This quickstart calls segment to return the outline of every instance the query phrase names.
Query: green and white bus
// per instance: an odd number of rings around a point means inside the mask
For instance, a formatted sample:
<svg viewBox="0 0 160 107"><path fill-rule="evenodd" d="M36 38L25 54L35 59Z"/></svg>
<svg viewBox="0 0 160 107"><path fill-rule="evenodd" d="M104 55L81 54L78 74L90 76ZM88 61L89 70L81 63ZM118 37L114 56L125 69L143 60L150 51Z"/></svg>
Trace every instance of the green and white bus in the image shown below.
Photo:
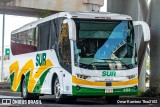
<svg viewBox="0 0 160 107"><path fill-rule="evenodd" d="M12 91L21 92L24 99L38 99L40 95L55 95L56 101L60 103L67 100L72 99L72 100L78 97L105 97L108 101L112 103L116 101L121 95L137 95L138 77L137 50L136 35L135 37L134 26L142 25L144 40L147 43L150 39L150 31L148 25L144 22L138 21L134 22L130 16L118 14L110 13L99 13L77 12L61 12L56 14L55 14L39 20L28 24L16 30L11 33L11 57L9 70L10 74L11 87Z"/></svg>

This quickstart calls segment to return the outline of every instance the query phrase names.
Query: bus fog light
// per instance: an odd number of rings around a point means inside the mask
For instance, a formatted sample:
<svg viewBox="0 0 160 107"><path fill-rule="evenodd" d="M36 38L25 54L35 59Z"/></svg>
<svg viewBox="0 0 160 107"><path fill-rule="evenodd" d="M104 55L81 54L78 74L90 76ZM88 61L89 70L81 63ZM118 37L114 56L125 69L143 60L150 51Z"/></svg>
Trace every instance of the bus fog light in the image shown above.
<svg viewBox="0 0 160 107"><path fill-rule="evenodd" d="M131 75L126 77L129 79L132 79L136 77L138 75Z"/></svg>
<svg viewBox="0 0 160 107"><path fill-rule="evenodd" d="M89 76L79 74L77 74L77 78L84 79L89 79L91 77Z"/></svg>
<svg viewBox="0 0 160 107"><path fill-rule="evenodd" d="M79 90L82 88L80 86L76 86L76 89Z"/></svg>
<svg viewBox="0 0 160 107"><path fill-rule="evenodd" d="M137 86L138 85L134 86L134 89L137 90Z"/></svg>

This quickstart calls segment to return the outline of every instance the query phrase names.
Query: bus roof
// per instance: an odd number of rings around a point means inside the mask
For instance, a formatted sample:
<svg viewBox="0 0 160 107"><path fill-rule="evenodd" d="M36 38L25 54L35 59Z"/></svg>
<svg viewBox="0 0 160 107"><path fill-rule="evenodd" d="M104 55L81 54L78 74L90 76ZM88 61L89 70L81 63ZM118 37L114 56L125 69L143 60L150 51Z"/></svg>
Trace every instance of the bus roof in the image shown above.
<svg viewBox="0 0 160 107"><path fill-rule="evenodd" d="M74 18L94 19L101 19L116 20L132 20L132 18L130 16L126 15L113 13L107 12L59 12L61 13L57 13L47 17L41 19L37 21L32 22L21 27L20 28L13 31L12 32L11 34L15 34L26 30L31 29L42 23L46 22L59 17Z"/></svg>

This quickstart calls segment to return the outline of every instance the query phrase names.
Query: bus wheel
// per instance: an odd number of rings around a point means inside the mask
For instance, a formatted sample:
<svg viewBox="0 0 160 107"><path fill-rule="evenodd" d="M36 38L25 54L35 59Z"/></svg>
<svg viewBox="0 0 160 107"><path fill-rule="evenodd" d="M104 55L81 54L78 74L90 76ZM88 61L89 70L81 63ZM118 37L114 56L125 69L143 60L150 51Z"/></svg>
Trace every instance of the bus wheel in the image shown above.
<svg viewBox="0 0 160 107"><path fill-rule="evenodd" d="M31 99L35 100L39 99L39 95L37 94L28 93L27 85L25 79L23 79L22 82L22 90L21 95L23 98L23 99L27 100L31 100Z"/></svg>
<svg viewBox="0 0 160 107"><path fill-rule="evenodd" d="M54 93L56 100L57 103L62 103L66 100L64 100L64 97L60 92L61 87L60 89L60 83L58 77L55 79L54 86Z"/></svg>
<svg viewBox="0 0 160 107"><path fill-rule="evenodd" d="M116 104L117 102L118 99L119 101L119 96L105 96L106 101L110 104Z"/></svg>
<svg viewBox="0 0 160 107"><path fill-rule="evenodd" d="M23 79L22 82L22 90L21 95L23 98L24 99L30 99L30 96L28 92L25 79Z"/></svg>

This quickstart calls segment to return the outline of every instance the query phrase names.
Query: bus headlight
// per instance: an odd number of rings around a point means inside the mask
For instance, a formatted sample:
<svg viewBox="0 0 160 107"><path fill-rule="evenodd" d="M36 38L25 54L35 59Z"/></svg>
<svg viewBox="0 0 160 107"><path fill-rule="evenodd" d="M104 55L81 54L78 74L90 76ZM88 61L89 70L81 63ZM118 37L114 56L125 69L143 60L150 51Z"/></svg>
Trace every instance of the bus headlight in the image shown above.
<svg viewBox="0 0 160 107"><path fill-rule="evenodd" d="M84 79L89 79L91 77L89 76L84 75L80 74L77 74L77 78Z"/></svg>
<svg viewBox="0 0 160 107"><path fill-rule="evenodd" d="M138 76L137 75L136 73L135 75L133 75L127 76L128 79L132 79Z"/></svg>

